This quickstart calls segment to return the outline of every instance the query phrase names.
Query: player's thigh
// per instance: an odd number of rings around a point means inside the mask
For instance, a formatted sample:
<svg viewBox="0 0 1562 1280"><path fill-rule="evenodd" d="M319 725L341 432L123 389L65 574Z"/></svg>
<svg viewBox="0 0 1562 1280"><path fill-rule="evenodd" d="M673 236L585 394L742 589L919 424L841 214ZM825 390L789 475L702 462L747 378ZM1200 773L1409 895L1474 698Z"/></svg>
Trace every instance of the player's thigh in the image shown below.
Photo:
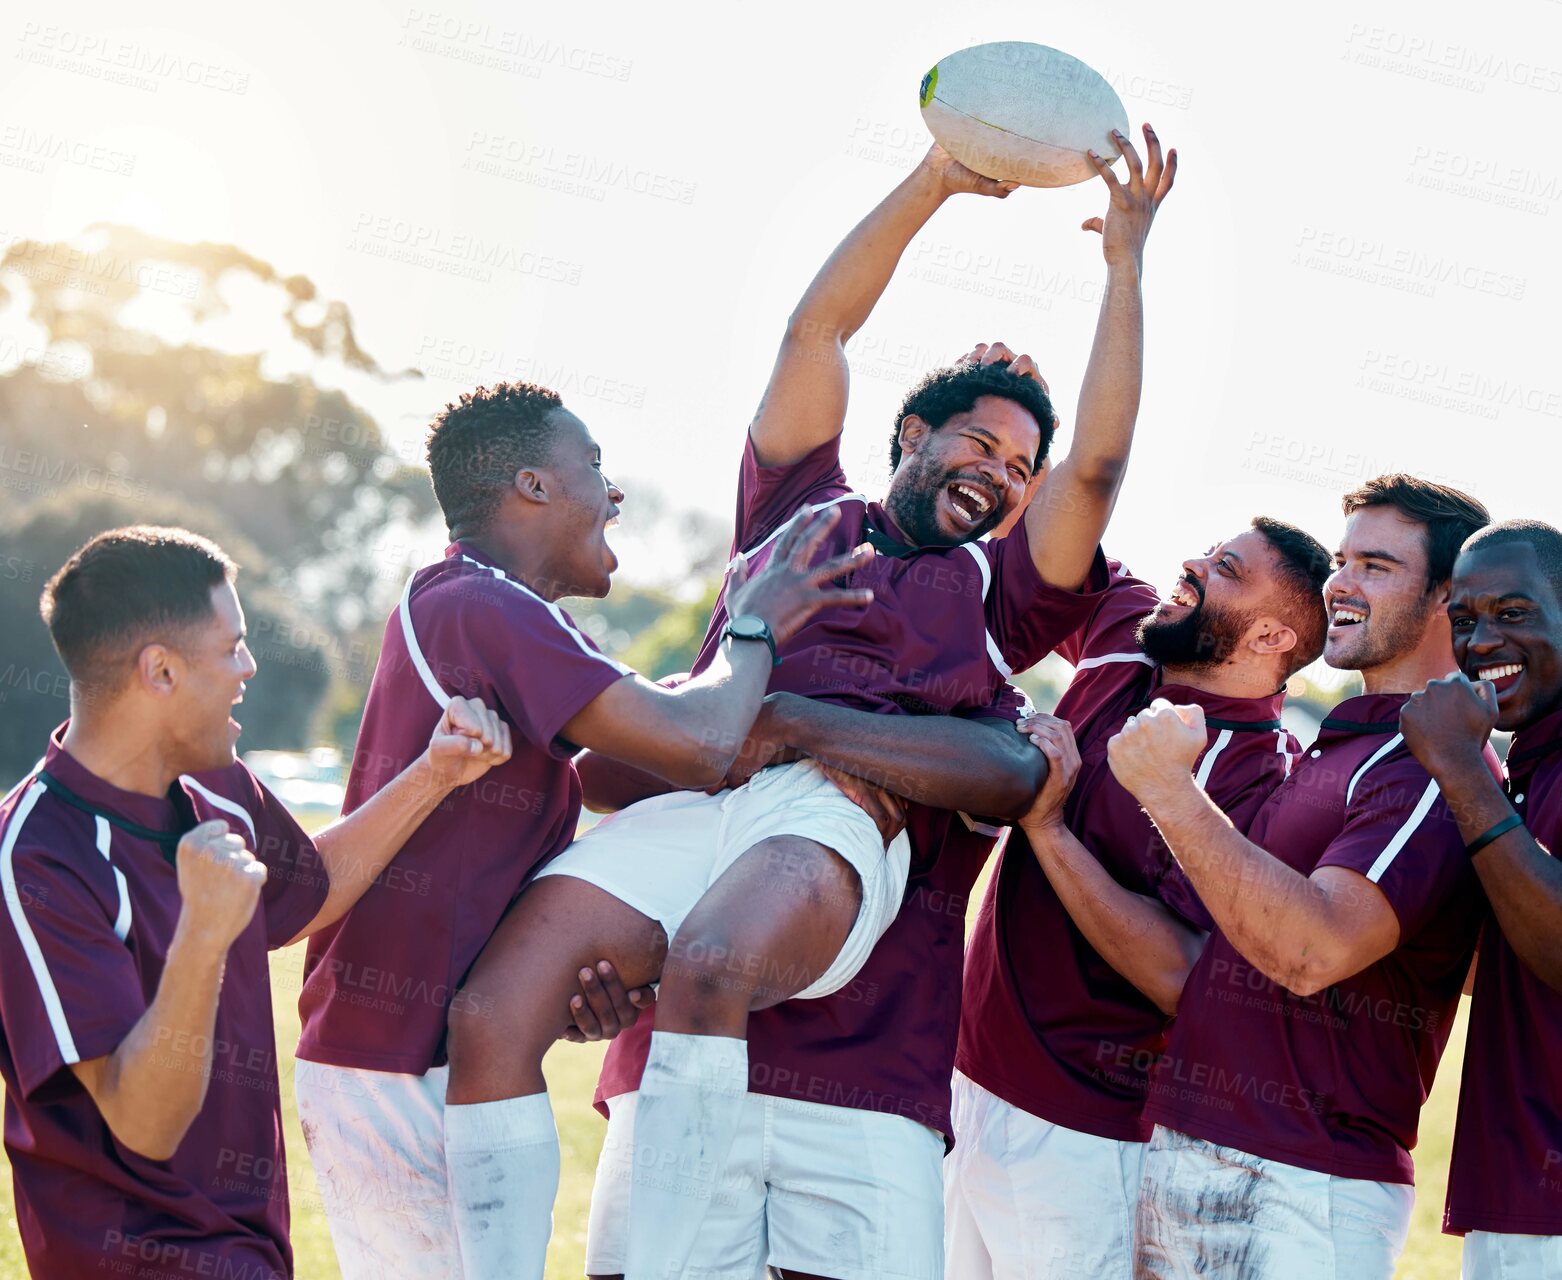
<svg viewBox="0 0 1562 1280"><path fill-rule="evenodd" d="M506 913L462 984L462 998L458 1003L502 1026L540 1006L560 1031L567 1023L567 999L578 991L578 970L604 959L613 963L629 988L656 980L667 942L661 926L599 886L564 874L535 880Z"/></svg>
<svg viewBox="0 0 1562 1280"><path fill-rule="evenodd" d="M1415 1192L1410 1185L1335 1177L1330 1179L1329 1229L1334 1248L1336 1280L1386 1280L1392 1276L1408 1236Z"/></svg>
<svg viewBox="0 0 1562 1280"><path fill-rule="evenodd" d="M1209 1272L1213 1260L1216 1272L1240 1274L1253 1280L1312 1280L1340 1275L1330 1230L1330 1181L1328 1175L1291 1166L1157 1126L1146 1154L1135 1232L1135 1275L1143 1280L1192 1280Z"/></svg>
<svg viewBox="0 0 1562 1280"><path fill-rule="evenodd" d="M939 1280L943 1275L943 1136L908 1117L793 1100L767 1098L769 1143L767 1216L771 1266L789 1277L819 1276L837 1280Z"/></svg>
<svg viewBox="0 0 1562 1280"><path fill-rule="evenodd" d="M296 1061L295 1088L300 1121L342 1273L349 1280L389 1280L460 1272L448 1200L443 1141L445 1068L435 1068L422 1077Z"/></svg>
<svg viewBox="0 0 1562 1280"><path fill-rule="evenodd" d="M766 1249L763 1166L764 1152L763 1112L759 1098L749 1094L722 1180L713 1194L689 1265L697 1275L725 1280L763 1280ZM633 1092L610 1099L608 1130L597 1167L589 1213L585 1262L589 1277L622 1276L627 1260L631 1183L634 1156L633 1133L638 1094Z"/></svg>
<svg viewBox="0 0 1562 1280"><path fill-rule="evenodd" d="M784 834L765 839L743 852L724 870L688 914L669 947L663 977L665 997L676 1002L679 990L693 983L706 994L746 992L750 1008L762 1008L793 996L816 980L840 952L852 930L861 903L857 874L839 854L811 839Z"/></svg>

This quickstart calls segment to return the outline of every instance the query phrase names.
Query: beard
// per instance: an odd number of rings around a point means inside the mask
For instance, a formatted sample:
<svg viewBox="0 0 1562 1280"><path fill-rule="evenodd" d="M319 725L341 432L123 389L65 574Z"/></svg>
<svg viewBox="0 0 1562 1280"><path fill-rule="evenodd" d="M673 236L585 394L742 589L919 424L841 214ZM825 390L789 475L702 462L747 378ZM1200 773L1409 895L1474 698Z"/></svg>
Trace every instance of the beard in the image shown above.
<svg viewBox="0 0 1562 1280"><path fill-rule="evenodd" d="M1225 662L1235 650L1256 615L1249 612L1224 608L1202 602L1180 619L1172 620L1163 618L1159 606L1140 623L1136 637L1145 654L1162 667L1212 667Z"/></svg>
<svg viewBox="0 0 1562 1280"><path fill-rule="evenodd" d="M914 455L903 461L885 501L885 507L913 546L952 546L975 540L997 527L1007 511L1001 502L996 503L990 515L963 535L952 535L939 524L937 516L938 505L948 485L961 478L959 471L936 471L924 455ZM984 490L990 488L982 481L971 481Z"/></svg>
<svg viewBox="0 0 1562 1280"><path fill-rule="evenodd" d="M1429 596L1415 603L1374 606L1367 621L1348 628L1333 630L1334 653L1326 647L1326 660L1331 667L1342 670L1364 670L1377 667L1401 657L1415 649L1424 635L1432 605Z"/></svg>

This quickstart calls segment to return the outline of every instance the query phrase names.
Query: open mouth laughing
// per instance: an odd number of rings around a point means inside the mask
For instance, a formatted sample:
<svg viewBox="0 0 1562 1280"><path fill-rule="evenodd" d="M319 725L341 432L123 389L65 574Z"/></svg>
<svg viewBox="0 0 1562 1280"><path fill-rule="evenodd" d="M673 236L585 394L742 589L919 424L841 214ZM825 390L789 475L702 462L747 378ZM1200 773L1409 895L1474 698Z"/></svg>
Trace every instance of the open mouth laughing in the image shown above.
<svg viewBox="0 0 1562 1280"><path fill-rule="evenodd" d="M1365 607L1337 602L1332 607L1330 615L1330 631L1336 631L1347 627L1360 625L1366 622L1369 613Z"/></svg>
<svg viewBox="0 0 1562 1280"><path fill-rule="evenodd" d="M1495 663L1489 661L1477 667L1473 673L1469 673L1473 679L1491 681L1499 697L1514 687L1522 677L1525 670L1525 664L1517 662Z"/></svg>
<svg viewBox="0 0 1562 1280"><path fill-rule="evenodd" d="M998 500L992 492L981 484L961 479L949 484L945 490L949 507L958 526L973 530L989 519L998 508Z"/></svg>

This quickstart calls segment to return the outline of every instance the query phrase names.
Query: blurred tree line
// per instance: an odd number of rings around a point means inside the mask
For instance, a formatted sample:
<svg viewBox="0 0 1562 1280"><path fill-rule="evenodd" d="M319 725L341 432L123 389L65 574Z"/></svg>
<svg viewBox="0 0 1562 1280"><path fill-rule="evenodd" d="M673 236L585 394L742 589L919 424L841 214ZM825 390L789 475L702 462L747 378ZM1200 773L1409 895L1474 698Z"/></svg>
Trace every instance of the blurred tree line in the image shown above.
<svg viewBox="0 0 1562 1280"><path fill-rule="evenodd" d="M68 716L68 684L37 611L45 581L82 542L104 529L131 523L178 524L214 538L242 565L239 588L259 669L242 710L245 748L304 748L326 740L350 749L377 656L384 619L418 557L414 547L440 541L437 510L418 446L398 455L368 410L328 382L343 370L381 382L422 376L417 370L387 371L359 344L349 307L232 245L176 243L121 226L99 225L72 242L9 241L0 260L0 307L23 313L34 339L0 341L0 365L15 365L0 381L0 786L21 775L39 757L47 733ZM598 641L654 672L686 668L703 629L702 604L620 584L610 599L573 610ZM725 548L710 521L646 504L636 508L679 523L674 533L705 540L691 557L697 573L722 564ZM267 361L278 351L234 351L201 336L215 320L238 332L282 330L286 359Z"/></svg>
<svg viewBox="0 0 1562 1280"><path fill-rule="evenodd" d="M96 532L130 523L180 524L218 540L242 566L239 588L259 669L242 708L245 748L299 749L323 743L352 747L384 624L421 547L439 544L442 531L418 442L398 453L367 409L331 383L344 371L378 383L422 377L418 370L388 371L359 344L349 307L232 245L177 243L122 226L100 225L73 242L9 241L0 260L0 308L23 312L35 340L0 339L0 403L0 788L27 770L41 753L46 734L68 716L68 683L36 609L42 585L73 551ZM636 532L677 548L691 586L676 595L619 582L605 601L568 601L572 615L603 649L652 677L688 669L698 648L726 556L728 532L719 522L664 499L653 486L634 484L631 517ZM1070 672L1054 657L1018 679L1041 710L1053 708ZM261 352L230 350L206 323L229 322L229 332L277 332ZM1299 687L1304 699L1324 705L1321 692Z"/></svg>

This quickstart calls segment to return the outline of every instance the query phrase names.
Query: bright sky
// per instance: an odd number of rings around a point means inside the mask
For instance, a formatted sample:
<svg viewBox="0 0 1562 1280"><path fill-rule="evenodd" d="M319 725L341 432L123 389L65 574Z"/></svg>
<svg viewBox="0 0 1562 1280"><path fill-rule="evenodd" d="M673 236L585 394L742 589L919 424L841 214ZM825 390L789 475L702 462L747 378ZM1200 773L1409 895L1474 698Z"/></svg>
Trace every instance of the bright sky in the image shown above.
<svg viewBox="0 0 1562 1280"><path fill-rule="evenodd" d="M991 39L1028 39L1068 50L1108 76L1136 122L1149 118L1182 155L1182 175L1153 232L1147 255L1148 361L1139 443L1107 545L1139 572L1168 583L1180 560L1266 511L1336 538L1339 493L1380 470L1407 469L1469 487L1499 514L1562 519L1555 493L1562 394L1559 233L1562 229L1562 4L1543 0L1494 5L1311 3L1255 30L1256 9L1232 6L1227 22L1162 3L873 4L520 6L480 0L412 5L351 0L249 7L33 3L9 9L0 30L13 46L0 92L5 237L70 237L95 220L126 221L178 238L233 242L352 305L363 344L388 367L420 365L430 378L364 395L387 424L412 436L446 397L482 381L517 375L556 385L602 441L610 471L631 493L619 541L630 573L653 571L650 553L632 546L636 479L727 520L737 454L790 306L839 237L913 165L927 144L915 97L922 74L944 53ZM1105 202L1098 184L950 202L921 235L854 349L847 471L870 492L885 482L884 437L900 394L924 370L992 337L1037 354L1069 424L1104 274L1097 239L1076 229Z"/></svg>

